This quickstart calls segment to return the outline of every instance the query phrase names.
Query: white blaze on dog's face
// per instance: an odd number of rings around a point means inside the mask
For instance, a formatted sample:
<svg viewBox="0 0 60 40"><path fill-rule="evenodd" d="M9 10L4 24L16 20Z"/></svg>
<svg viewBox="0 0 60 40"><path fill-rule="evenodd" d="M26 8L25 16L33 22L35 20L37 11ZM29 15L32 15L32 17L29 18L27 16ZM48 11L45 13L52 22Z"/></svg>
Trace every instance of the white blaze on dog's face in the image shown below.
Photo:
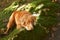
<svg viewBox="0 0 60 40"><path fill-rule="evenodd" d="M31 23L29 24L26 26L25 25L26 30L31 31L29 30L33 30L33 25Z"/></svg>

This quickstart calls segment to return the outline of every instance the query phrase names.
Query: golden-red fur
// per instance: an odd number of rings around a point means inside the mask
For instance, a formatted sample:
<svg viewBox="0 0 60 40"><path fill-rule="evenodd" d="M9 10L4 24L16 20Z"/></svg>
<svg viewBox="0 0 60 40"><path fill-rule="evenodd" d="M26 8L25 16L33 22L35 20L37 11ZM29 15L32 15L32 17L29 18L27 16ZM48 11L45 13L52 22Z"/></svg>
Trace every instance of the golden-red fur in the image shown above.
<svg viewBox="0 0 60 40"><path fill-rule="evenodd" d="M35 22L36 17L34 16L29 12L25 11L14 11L11 16L10 15L9 21L7 25L7 29L5 33L7 33L10 28L11 28L14 23L16 23L16 27L18 30L23 27L27 29L25 30L32 30L33 28L34 20Z"/></svg>

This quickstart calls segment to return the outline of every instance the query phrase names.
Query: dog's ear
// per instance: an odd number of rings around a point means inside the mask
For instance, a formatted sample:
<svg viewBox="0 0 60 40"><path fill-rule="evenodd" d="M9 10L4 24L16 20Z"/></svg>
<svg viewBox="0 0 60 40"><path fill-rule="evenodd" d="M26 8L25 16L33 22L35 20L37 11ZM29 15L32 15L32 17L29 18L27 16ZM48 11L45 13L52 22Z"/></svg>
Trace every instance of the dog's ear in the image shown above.
<svg viewBox="0 0 60 40"><path fill-rule="evenodd" d="M34 16L32 17L33 23L36 19L36 16Z"/></svg>

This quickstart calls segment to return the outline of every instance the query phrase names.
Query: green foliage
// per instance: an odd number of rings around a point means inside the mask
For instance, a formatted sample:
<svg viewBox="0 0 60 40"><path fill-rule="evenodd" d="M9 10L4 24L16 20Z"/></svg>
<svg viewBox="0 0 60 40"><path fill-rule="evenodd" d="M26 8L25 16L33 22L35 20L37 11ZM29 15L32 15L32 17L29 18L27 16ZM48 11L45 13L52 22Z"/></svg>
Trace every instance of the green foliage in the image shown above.
<svg viewBox="0 0 60 40"><path fill-rule="evenodd" d="M17 1L17 3L15 2L13 2L10 6L6 8L2 11L0 13L0 24L1 26L0 27L5 27L9 17L14 10L16 10L16 9L18 6L19 5Z"/></svg>

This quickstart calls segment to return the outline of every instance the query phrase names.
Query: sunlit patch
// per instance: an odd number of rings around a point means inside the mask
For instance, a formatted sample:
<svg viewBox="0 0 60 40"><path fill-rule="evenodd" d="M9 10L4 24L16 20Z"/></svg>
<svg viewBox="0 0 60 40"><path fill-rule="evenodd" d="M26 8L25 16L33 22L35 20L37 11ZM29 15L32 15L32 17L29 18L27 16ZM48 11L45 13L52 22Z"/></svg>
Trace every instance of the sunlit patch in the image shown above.
<svg viewBox="0 0 60 40"><path fill-rule="evenodd" d="M41 11L38 12L40 13L36 13L34 12L32 16L36 16L36 17L40 15Z"/></svg>
<svg viewBox="0 0 60 40"><path fill-rule="evenodd" d="M15 11L24 10L23 8L27 5L25 4L21 6Z"/></svg>
<svg viewBox="0 0 60 40"><path fill-rule="evenodd" d="M40 9L45 5L43 4L41 4L35 8L35 10Z"/></svg>
<svg viewBox="0 0 60 40"><path fill-rule="evenodd" d="M12 6L12 8L15 8L19 6L20 5L15 5L17 6Z"/></svg>

